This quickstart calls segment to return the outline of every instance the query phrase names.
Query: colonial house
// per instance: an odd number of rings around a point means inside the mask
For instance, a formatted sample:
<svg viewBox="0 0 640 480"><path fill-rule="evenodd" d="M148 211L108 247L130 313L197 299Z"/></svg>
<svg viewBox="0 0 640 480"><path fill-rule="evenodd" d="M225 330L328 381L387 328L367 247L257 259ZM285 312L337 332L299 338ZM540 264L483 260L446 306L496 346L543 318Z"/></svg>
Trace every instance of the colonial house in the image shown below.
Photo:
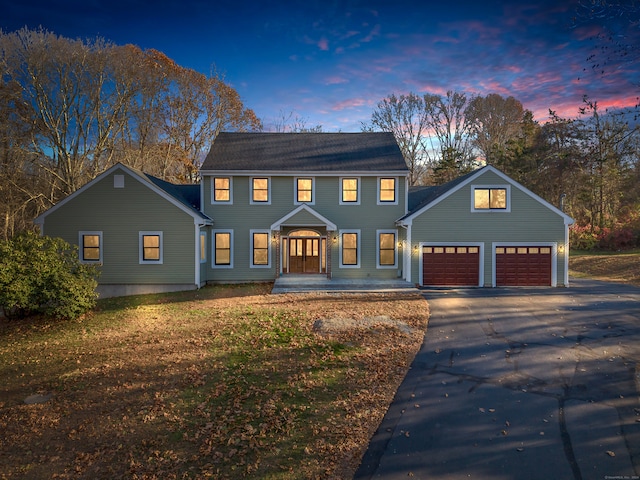
<svg viewBox="0 0 640 480"><path fill-rule="evenodd" d="M568 228L573 219L489 165L442 186L409 188L407 167L392 133L220 133L202 166L200 185L174 185L118 163L35 219L43 234L60 237L79 246L81 261L101 265L100 292L105 296L199 288L208 283L272 281L282 275L320 275L335 279L402 279L418 285L453 285L476 286L525 285L568 285Z"/></svg>

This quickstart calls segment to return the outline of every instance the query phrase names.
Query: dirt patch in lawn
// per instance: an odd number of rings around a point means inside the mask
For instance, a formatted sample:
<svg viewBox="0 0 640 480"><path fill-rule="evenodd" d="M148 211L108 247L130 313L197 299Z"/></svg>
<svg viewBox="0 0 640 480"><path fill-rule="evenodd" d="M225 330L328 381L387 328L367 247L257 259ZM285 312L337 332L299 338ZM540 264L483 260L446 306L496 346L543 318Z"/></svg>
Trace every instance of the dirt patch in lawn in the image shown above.
<svg viewBox="0 0 640 480"><path fill-rule="evenodd" d="M569 271L570 275L580 278L592 278L601 280L632 284L640 287L640 253L635 252L633 253L612 253L608 254L604 253L592 254L571 254L569 261Z"/></svg>
<svg viewBox="0 0 640 480"><path fill-rule="evenodd" d="M419 294L297 294L269 295L271 285L207 287L198 292L132 297L103 301L93 313L75 322L44 323L33 320L0 323L0 432L0 479L83 478L179 479L186 478L261 478L265 479L350 478L422 342L428 317L428 305Z"/></svg>

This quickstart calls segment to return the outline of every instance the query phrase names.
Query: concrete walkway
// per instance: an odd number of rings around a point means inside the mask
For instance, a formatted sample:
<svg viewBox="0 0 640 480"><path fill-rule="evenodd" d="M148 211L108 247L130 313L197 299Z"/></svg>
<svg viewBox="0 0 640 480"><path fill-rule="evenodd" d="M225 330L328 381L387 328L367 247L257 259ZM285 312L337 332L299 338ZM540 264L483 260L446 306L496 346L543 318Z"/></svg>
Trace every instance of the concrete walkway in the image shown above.
<svg viewBox="0 0 640 480"><path fill-rule="evenodd" d="M419 292L413 284L400 279L392 280L381 280L365 279L361 280L341 279L330 279L325 275L316 275L312 274L302 275L291 274L281 276L276 279L272 292L274 294L318 291L319 292L340 292L349 293L377 292L386 293L390 292L411 293Z"/></svg>

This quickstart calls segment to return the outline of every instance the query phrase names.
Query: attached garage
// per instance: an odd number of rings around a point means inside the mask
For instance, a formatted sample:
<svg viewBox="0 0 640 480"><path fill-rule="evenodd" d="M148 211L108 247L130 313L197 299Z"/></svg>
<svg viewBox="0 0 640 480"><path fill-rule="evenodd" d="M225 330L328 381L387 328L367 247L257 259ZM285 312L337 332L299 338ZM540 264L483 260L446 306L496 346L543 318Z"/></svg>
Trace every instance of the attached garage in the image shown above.
<svg viewBox="0 0 640 480"><path fill-rule="evenodd" d="M495 249L495 270L496 286L548 286L552 285L552 248L548 246L497 246Z"/></svg>
<svg viewBox="0 0 640 480"><path fill-rule="evenodd" d="M453 245L449 246L422 246L422 285L427 286L478 286L480 281L480 247L471 245Z"/></svg>

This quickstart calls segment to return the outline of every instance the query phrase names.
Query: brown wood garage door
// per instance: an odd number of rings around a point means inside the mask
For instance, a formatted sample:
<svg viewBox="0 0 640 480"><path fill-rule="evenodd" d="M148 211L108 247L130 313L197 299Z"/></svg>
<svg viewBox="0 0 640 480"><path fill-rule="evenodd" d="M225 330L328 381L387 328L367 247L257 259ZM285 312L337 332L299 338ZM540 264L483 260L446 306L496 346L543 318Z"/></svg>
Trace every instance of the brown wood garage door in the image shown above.
<svg viewBox="0 0 640 480"><path fill-rule="evenodd" d="M517 246L519 247L496 247L496 286L551 286L551 247Z"/></svg>
<svg viewBox="0 0 640 480"><path fill-rule="evenodd" d="M423 285L440 286L479 286L479 264L480 258L479 247L473 246L424 246L423 251Z"/></svg>

